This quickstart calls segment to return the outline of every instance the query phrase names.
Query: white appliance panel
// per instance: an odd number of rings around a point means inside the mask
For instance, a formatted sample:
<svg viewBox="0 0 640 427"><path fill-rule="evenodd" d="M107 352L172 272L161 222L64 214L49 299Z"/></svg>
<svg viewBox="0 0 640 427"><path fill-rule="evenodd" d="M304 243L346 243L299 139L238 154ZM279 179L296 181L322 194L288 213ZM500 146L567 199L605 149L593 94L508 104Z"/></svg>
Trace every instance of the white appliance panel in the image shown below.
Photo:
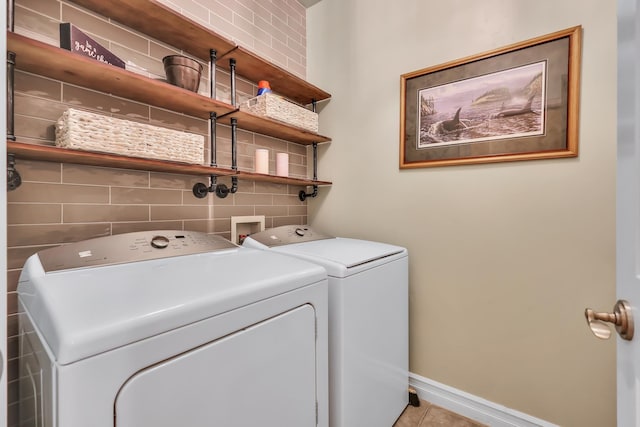
<svg viewBox="0 0 640 427"><path fill-rule="evenodd" d="M49 424L58 427L113 427L113 417L114 403L121 387L134 373L187 352L205 343L211 342L300 306L310 302L315 309L317 317L317 391L319 406L319 427L328 427L328 378L326 372L328 363L326 310L327 306L326 279L321 282L280 295L174 330L67 365L57 367L57 394L68 398L57 401L57 416L60 424ZM91 392L86 394L87 386Z"/></svg>
<svg viewBox="0 0 640 427"><path fill-rule="evenodd" d="M322 280L326 273L319 267L309 264L286 262L262 251L237 248L230 251L216 252L77 270L64 271L45 274L37 265L38 257L29 258L25 267L31 273L21 276L21 298L33 316L58 363L66 364L172 329L275 295L295 289L312 281Z"/></svg>
<svg viewBox="0 0 640 427"><path fill-rule="evenodd" d="M392 426L406 406L408 398L408 332L407 328L408 298L407 287L398 285L407 282L407 257L392 262L343 279L329 278L330 311L329 324L331 343L340 342L339 351L330 353L331 380L338 381L342 389L340 398L331 397L330 417L332 426L358 426L381 427Z"/></svg>
<svg viewBox="0 0 640 427"><path fill-rule="evenodd" d="M244 240L243 247L249 247L263 250L268 249L311 261L322 265L330 276L343 277L358 273L381 263L388 262L403 256L407 256L407 249L384 243L355 239L328 236L318 232L307 226L293 226L282 226L252 234Z"/></svg>
<svg viewBox="0 0 640 427"><path fill-rule="evenodd" d="M142 426L173 427L180 425L192 427L208 426L243 427L254 425L312 427L316 425L315 407L316 403L315 377L316 373L315 342L315 313L313 307L308 304L230 335L142 371L129 379L120 392L115 405L116 427L138 427Z"/></svg>
<svg viewBox="0 0 640 427"><path fill-rule="evenodd" d="M113 427L115 403L124 384L137 373L164 364L181 367L174 371L192 378L208 371L206 364L191 372L191 356L215 342L213 353L223 355L227 363L214 365L223 376L227 369L238 373L253 372L235 385L228 381L229 388L244 386L243 390L279 388L272 371L281 372L285 365L273 355L279 351L285 351L283 358L292 374L285 381L304 384L296 398L300 412L294 422L311 419L321 427L328 427L327 275L321 267L303 261L295 262L289 257L236 247L210 252L202 249L218 239L179 231L174 237L184 234L186 238L146 252L147 246L141 244L143 261L109 262L116 258L99 251L92 252L91 266L70 267L65 256L51 254L48 273L34 254L23 270L18 288L21 336L20 381L25 393L24 412L40 427ZM255 348L265 347L267 341L284 344L273 347L271 356L264 358ZM289 414L277 414L281 417L263 426L280 427ZM170 385L148 389L161 398ZM189 254L183 252L185 241L197 242ZM184 253L179 256L166 256L165 249ZM274 401L283 396L296 400L279 392L268 398ZM232 425L233 420L223 419L217 425ZM152 231L132 234L150 234L146 241L156 238ZM161 373L156 378L173 378ZM309 392L309 377L314 381ZM242 353L231 355L235 349ZM198 387L206 389L205 382Z"/></svg>
<svg viewBox="0 0 640 427"><path fill-rule="evenodd" d="M328 274L344 277L349 274L350 269L376 261L382 261L386 258L407 252L404 248L382 243L372 242L355 239L343 238L337 238L320 240L304 243L276 247L273 250L284 253L294 253L298 256L307 259L311 259L317 262L323 262L323 265L332 266Z"/></svg>
<svg viewBox="0 0 640 427"><path fill-rule="evenodd" d="M99 237L39 251L38 257L43 268L46 272L62 271L110 265L125 264L147 260L173 257L211 252L217 252L238 248L235 244L217 235L171 230L157 230L159 231L130 233Z"/></svg>
<svg viewBox="0 0 640 427"><path fill-rule="evenodd" d="M383 243L354 239L329 237L304 226L282 226L247 236L242 246L276 252L316 263L326 269L329 277L330 423L331 427L349 427L353 426L386 427L393 425L408 403L408 251L404 248Z"/></svg>
<svg viewBox="0 0 640 427"><path fill-rule="evenodd" d="M21 420L21 425L32 426L51 425L41 421L46 420L52 420L54 416L53 397L55 386L55 378L53 374L55 368L45 346L43 346L29 317L26 313L22 313L19 329L20 365L19 388L19 409Z"/></svg>

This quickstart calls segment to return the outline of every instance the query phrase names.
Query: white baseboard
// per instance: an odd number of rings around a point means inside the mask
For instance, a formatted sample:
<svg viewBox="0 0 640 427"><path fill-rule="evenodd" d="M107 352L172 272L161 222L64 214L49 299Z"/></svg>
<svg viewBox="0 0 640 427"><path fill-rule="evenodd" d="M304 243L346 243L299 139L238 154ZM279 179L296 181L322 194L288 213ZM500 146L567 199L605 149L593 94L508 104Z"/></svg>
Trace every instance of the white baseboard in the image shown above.
<svg viewBox="0 0 640 427"><path fill-rule="evenodd" d="M492 427L558 427L557 425L505 407L454 388L415 374L409 373L409 383L416 391L421 399L456 413Z"/></svg>

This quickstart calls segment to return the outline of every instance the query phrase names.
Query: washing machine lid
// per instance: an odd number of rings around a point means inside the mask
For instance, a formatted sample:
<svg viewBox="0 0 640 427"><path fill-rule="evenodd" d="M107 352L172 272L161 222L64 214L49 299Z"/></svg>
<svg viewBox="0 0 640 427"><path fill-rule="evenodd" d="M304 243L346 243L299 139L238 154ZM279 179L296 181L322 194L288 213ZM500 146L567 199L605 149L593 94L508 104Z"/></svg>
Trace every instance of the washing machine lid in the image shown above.
<svg viewBox="0 0 640 427"><path fill-rule="evenodd" d="M363 240L337 237L274 247L272 251L296 256L322 265L327 271L330 277L345 277L408 255L406 249L401 247L388 244Z"/></svg>
<svg viewBox="0 0 640 427"><path fill-rule="evenodd" d="M18 294L21 307L32 319L58 363L64 365L241 307L315 283L326 280L326 271L317 265L271 252L233 246L207 252L164 256L154 259L134 260L130 262L50 271L46 272L38 254L31 256L26 262L18 284Z"/></svg>
<svg viewBox="0 0 640 427"><path fill-rule="evenodd" d="M285 225L250 234L244 241L243 246L247 246L262 249L271 248L279 246L333 238L334 236L327 235L319 232L306 225Z"/></svg>

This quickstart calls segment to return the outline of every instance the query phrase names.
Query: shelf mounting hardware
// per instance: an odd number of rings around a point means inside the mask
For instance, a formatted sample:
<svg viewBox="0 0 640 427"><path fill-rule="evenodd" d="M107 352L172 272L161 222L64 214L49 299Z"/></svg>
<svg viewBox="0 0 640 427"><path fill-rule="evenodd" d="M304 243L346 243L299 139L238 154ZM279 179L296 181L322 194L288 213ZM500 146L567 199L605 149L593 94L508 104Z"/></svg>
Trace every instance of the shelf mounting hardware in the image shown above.
<svg viewBox="0 0 640 427"><path fill-rule="evenodd" d="M237 173L237 119L232 117L230 120L231 126L231 139L232 161L232 170ZM233 57L229 59L230 73L230 91L231 97L230 101L232 106L236 107L236 61ZM229 193L233 194L237 192L238 188L238 177L234 175L231 179L232 181L232 185L230 189L224 184L218 184L216 188L216 195L221 198L227 197Z"/></svg>
<svg viewBox="0 0 640 427"><path fill-rule="evenodd" d="M6 71L7 75L6 77L7 81L7 130L7 139L14 141L16 140L14 132L14 85L15 63L16 53L11 51L7 51L7 67ZM15 9L15 4L14 0L7 0L7 30L14 33Z"/></svg>
<svg viewBox="0 0 640 427"><path fill-rule="evenodd" d="M210 49L210 98L216 100L216 69L217 51L214 49Z"/></svg>
<svg viewBox="0 0 640 427"><path fill-rule="evenodd" d="M233 107L237 107L236 102L236 61L233 57L229 59L230 73L230 95L231 97L230 102Z"/></svg>
<svg viewBox="0 0 640 427"><path fill-rule="evenodd" d="M317 160L318 156L317 151L318 143L313 141L312 145L313 155L312 153L313 165L313 181L318 181L317 174ZM311 193L307 193L305 190L301 190L298 195L299 196L299 200L303 202L309 197L315 198L318 194L318 186L314 184L313 186L313 190ZM312 111L316 113L317 103L314 98L312 101Z"/></svg>
<svg viewBox="0 0 640 427"><path fill-rule="evenodd" d="M209 187L204 183L197 183L193 186L192 191L195 197L200 198L204 198L210 193L215 192L218 196L220 191L217 181L217 176L211 173L210 177ZM216 136L217 114L216 112L210 112L210 167L217 167L216 146ZM216 95L215 80L217 53L215 49L210 49L210 95L211 99L215 99Z"/></svg>
<svg viewBox="0 0 640 427"><path fill-rule="evenodd" d="M231 137L232 159L232 171L237 172L237 118L231 118ZM216 188L216 195L221 198L225 198L229 193L233 194L237 192L238 188L238 176L231 176L232 184L230 189L224 184L219 184Z"/></svg>
<svg viewBox="0 0 640 427"><path fill-rule="evenodd" d="M199 182L193 185L192 191L195 197L200 198L204 198L211 192L217 192L217 176L211 173L210 178L210 183L208 187L205 183ZM210 112L210 167L217 167L216 158L216 132L217 114L214 112Z"/></svg>
<svg viewBox="0 0 640 427"><path fill-rule="evenodd" d="M15 10L15 1L13 0L8 0L7 3L7 30L14 32Z"/></svg>
<svg viewBox="0 0 640 427"><path fill-rule="evenodd" d="M12 191L18 188L22 183L20 174L18 172L15 168L15 156L11 153L7 153L7 191Z"/></svg>
<svg viewBox="0 0 640 427"><path fill-rule="evenodd" d="M7 129L7 139L14 141L16 141L14 123L14 87L15 63L16 54L11 51L7 51L7 67L6 71L7 85L7 100L6 98L7 106L7 115L6 119Z"/></svg>
<svg viewBox="0 0 640 427"><path fill-rule="evenodd" d="M217 176L212 174L210 177L210 182L208 186L204 183L197 183L193 186L192 191L195 197L202 198L213 192L220 198L225 198L230 194L236 193L238 189L238 177L234 175L231 179L232 183L230 188L222 183L217 183ZM214 112L210 112L210 149L211 167L217 167L216 154L216 134L217 114ZM237 173L237 118L231 118L231 138L232 160L232 170ZM215 100L215 69L217 56L215 50L210 49L210 97ZM231 72L231 104L236 107L236 70L235 72L236 61L232 57L229 61Z"/></svg>

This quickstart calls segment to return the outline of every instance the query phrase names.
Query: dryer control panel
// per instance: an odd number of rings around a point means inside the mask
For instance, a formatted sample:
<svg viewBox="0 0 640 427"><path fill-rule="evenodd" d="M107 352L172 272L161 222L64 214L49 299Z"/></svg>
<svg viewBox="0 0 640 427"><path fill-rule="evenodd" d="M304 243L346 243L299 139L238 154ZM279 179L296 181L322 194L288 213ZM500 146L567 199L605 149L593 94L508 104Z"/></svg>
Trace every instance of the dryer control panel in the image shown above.
<svg viewBox="0 0 640 427"><path fill-rule="evenodd" d="M249 235L247 239L251 239L267 247L272 247L296 243L308 242L317 240L330 239L335 237L317 232L305 225L287 225L266 230ZM251 246L250 242L245 241L245 246Z"/></svg>
<svg viewBox="0 0 640 427"><path fill-rule="evenodd" d="M49 272L81 268L125 263L217 251L238 248L235 244L219 236L199 232L175 230L159 230L128 233L96 238L48 249L38 252L38 256L45 271Z"/></svg>

